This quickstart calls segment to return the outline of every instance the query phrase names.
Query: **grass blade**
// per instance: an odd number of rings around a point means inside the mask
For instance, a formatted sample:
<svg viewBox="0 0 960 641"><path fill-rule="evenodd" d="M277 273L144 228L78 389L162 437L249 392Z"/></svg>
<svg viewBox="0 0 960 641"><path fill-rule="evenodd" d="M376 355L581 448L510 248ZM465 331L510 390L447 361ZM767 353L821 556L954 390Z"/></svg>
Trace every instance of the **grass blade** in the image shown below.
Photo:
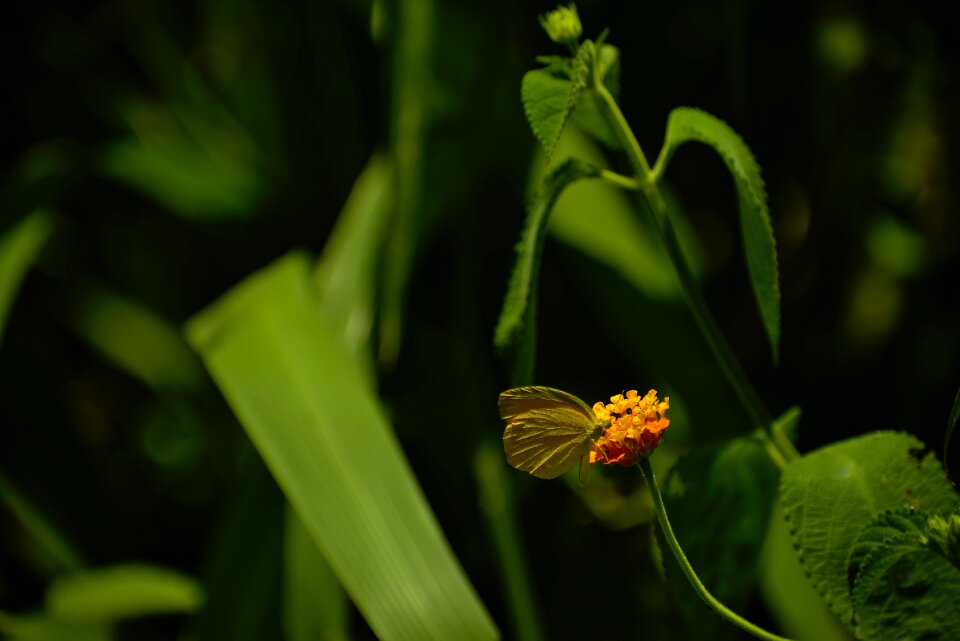
<svg viewBox="0 0 960 641"><path fill-rule="evenodd" d="M188 335L279 484L353 600L380 639L393 640L495 639L499 635L447 544L401 450L355 362L348 358L319 315L306 256L293 254L256 274L188 323Z"/></svg>
<svg viewBox="0 0 960 641"><path fill-rule="evenodd" d="M2 341L6 320L21 282L28 268L34 261L53 229L52 215L48 212L40 210L34 212L0 237L0 341Z"/></svg>

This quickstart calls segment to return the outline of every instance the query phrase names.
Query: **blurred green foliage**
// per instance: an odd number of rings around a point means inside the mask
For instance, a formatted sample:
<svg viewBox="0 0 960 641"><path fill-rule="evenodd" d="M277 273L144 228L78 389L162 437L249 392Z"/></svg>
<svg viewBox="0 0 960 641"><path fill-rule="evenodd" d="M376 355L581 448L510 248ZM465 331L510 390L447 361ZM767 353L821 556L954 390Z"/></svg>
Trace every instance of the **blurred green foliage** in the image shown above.
<svg viewBox="0 0 960 641"><path fill-rule="evenodd" d="M348 356L373 390L453 554L504 638L698 638L727 633L720 621L697 613L677 627L684 610L660 577L648 503L634 471L597 472L582 492L495 467L501 431L495 399L511 378L491 345L528 198L547 164L524 120L520 79L551 46L536 21L549 4L337 0L315 3L140 0L128 3L6 3L0 10L6 106L0 208L0 633L16 639L164 639L371 638L373 631L336 585L250 441L182 336L183 322L255 272L297 247L323 255L313 271L333 333L348 337ZM694 0L677 3L580 3L579 12L588 38L608 27L620 53L619 100L644 149L658 149L670 109L689 103L722 117L744 138L763 167L779 258L782 317L780 364L774 369L740 250L736 195L722 162L707 149L686 149L670 167L668 200L683 222L678 231L720 326L771 411L803 407L795 442L804 451L876 428L910 431L927 444L939 444L960 378L960 216L955 188L960 83L955 8L942 2L905 6L812 2L781 13L774 5ZM626 387L655 388L673 398L673 426L654 462L660 474L695 444L722 444L750 426L681 303L673 274L629 194L582 182L560 197L545 240L538 301L536 381L597 401ZM166 615L77 623L44 606L49 588L87 576L104 578L134 562L169 568L183 589L178 609L142 603L136 613L167 611ZM810 600L782 529L769 528L758 568L760 592L741 596L745 614L804 639L844 634ZM550 166L571 155L616 166L618 158L567 127ZM154 594L171 575L148 574L142 594ZM347 233L359 210L370 212L365 233ZM715 526L705 520L691 537L710 540ZM725 498L739 477L714 487Z"/></svg>

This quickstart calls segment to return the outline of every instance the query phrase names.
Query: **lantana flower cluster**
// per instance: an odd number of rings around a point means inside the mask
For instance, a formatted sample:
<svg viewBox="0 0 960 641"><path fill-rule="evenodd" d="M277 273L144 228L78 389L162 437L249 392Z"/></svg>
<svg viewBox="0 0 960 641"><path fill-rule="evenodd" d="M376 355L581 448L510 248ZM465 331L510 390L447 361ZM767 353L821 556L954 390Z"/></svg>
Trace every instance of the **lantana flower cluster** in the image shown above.
<svg viewBox="0 0 960 641"><path fill-rule="evenodd" d="M590 463L618 464L624 466L632 465L638 457L647 456L657 447L663 432L669 425L670 421L664 416L669 407L669 396L659 401L656 390L651 390L641 398L636 390L631 390L623 394L618 394L610 398L610 403L597 402L592 408L599 421L609 424L602 435L594 444L590 453Z"/></svg>

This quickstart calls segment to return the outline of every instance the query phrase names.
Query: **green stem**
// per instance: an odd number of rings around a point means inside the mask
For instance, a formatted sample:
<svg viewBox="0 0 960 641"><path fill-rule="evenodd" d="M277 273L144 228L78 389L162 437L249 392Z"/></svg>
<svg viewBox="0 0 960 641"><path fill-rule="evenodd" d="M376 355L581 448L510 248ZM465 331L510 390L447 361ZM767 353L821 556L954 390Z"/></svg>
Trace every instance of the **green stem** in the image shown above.
<svg viewBox="0 0 960 641"><path fill-rule="evenodd" d="M665 201L656 181L659 175L651 170L648 162L614 98L602 82L595 78L593 86L601 100L608 121L616 133L636 174L636 188L643 196L661 232L666 249L680 281L688 307L718 365L754 424L762 429L786 461L793 460L799 456L792 443L771 433L771 417L738 362L715 322L692 271L683 255L676 232L670 219ZM625 186L623 181L610 180L606 175L600 175L613 183ZM663 162L658 159L658 169Z"/></svg>
<svg viewBox="0 0 960 641"><path fill-rule="evenodd" d="M646 481L652 498L659 523L665 540L684 574L695 591L706 604L725 620L757 638L769 641L790 641L785 638L774 634L748 621L725 606L710 593L703 584L691 566L674 534L667 515L661 494L648 458L641 458L638 462L638 466Z"/></svg>

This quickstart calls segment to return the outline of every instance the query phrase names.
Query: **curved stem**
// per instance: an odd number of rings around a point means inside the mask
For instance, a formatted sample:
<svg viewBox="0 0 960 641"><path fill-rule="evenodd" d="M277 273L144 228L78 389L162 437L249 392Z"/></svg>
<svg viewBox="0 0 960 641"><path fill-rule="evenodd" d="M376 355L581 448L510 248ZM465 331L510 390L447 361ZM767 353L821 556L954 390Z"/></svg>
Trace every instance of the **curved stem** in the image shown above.
<svg viewBox="0 0 960 641"><path fill-rule="evenodd" d="M712 609L725 620L752 635L766 641L790 641L786 638L774 634L748 621L725 606L710 593L702 583L690 564L674 534L667 515L661 494L648 458L643 458L638 461L638 465L647 483L654 505L657 516L664 538L690 584L701 599Z"/></svg>

